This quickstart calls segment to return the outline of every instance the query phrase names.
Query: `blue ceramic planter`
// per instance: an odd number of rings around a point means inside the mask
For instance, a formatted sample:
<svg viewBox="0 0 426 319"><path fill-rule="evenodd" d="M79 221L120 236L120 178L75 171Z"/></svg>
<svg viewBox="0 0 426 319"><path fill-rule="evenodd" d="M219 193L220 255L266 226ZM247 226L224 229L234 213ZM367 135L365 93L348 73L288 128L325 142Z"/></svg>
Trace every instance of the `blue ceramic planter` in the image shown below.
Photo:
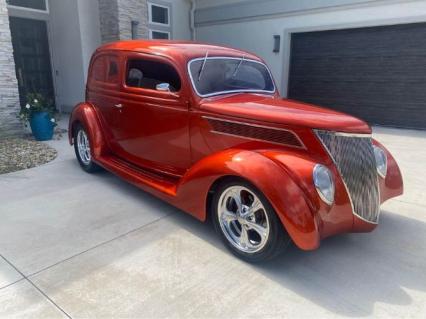
<svg viewBox="0 0 426 319"><path fill-rule="evenodd" d="M33 135L34 136L36 140L41 141L51 140L53 136L53 130L54 126L50 120L50 115L46 112L35 112L37 113L33 113L30 119L30 125Z"/></svg>

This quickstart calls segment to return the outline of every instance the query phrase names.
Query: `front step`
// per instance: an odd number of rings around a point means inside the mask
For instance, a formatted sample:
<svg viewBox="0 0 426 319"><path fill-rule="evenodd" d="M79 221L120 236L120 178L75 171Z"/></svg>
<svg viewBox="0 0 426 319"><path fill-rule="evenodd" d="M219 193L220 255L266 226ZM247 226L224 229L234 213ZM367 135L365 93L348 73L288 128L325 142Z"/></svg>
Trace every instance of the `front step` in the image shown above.
<svg viewBox="0 0 426 319"><path fill-rule="evenodd" d="M157 195L163 195L176 196L176 190L179 179L159 174L155 172L141 168L112 155L108 155L97 159L96 162L106 169L138 187ZM152 192L153 189L160 193Z"/></svg>

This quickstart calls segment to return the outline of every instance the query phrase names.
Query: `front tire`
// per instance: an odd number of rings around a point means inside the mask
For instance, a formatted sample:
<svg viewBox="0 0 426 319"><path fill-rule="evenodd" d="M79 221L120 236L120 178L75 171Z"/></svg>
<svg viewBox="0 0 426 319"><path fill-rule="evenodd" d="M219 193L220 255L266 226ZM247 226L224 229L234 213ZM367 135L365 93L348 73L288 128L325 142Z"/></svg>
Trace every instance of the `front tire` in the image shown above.
<svg viewBox="0 0 426 319"><path fill-rule="evenodd" d="M216 230L224 242L226 246L233 254L246 261L254 263L271 259L283 252L290 242L290 238L285 231L272 206L263 194L253 186L247 182L242 180L236 180L223 183L216 190L213 196L212 205L211 209L213 222Z"/></svg>
<svg viewBox="0 0 426 319"><path fill-rule="evenodd" d="M74 131L74 148L76 156L80 165L86 172L91 173L98 172L101 168L97 164L93 162L92 158L91 149L91 144L88 135L86 131L82 125L78 124Z"/></svg>

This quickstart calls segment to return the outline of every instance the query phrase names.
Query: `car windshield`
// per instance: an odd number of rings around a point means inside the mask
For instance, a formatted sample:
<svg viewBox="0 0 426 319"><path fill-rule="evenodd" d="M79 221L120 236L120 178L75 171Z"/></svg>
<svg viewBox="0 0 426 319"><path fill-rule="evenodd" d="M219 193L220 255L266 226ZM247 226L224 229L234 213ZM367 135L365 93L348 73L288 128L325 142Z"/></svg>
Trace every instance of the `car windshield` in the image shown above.
<svg viewBox="0 0 426 319"><path fill-rule="evenodd" d="M268 68L263 63L243 57L239 58L229 57L208 57L206 53L206 57L198 58L190 61L188 67L192 83L195 90L200 97L205 97L222 94L240 92L246 92L275 93L274 83Z"/></svg>

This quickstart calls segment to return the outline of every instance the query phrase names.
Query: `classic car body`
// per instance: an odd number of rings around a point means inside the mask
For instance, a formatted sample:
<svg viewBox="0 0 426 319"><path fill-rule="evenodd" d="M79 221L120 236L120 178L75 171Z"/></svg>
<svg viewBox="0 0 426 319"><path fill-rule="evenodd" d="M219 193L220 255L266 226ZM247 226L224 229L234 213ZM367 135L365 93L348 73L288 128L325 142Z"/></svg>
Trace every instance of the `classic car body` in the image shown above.
<svg viewBox="0 0 426 319"><path fill-rule="evenodd" d="M69 130L70 144L76 143L76 126L84 127L90 142L89 156L93 162L203 221L208 217L213 196L220 182L234 178L248 182L261 192L274 209L282 226L297 246L306 250L318 248L321 239L338 233L371 231L377 226L381 202L402 194L402 177L394 158L382 145L371 137L371 128L364 122L351 116L316 106L280 98L272 79L270 84L263 61L253 54L233 49L211 45L168 41L123 41L102 46L93 55L87 84L86 101L76 106L70 119ZM262 73L265 79L260 89L230 89L211 92L195 83L223 62L224 58L237 72L241 65L254 68L252 72ZM328 201L319 190L313 172L319 168L319 174L330 174L334 197ZM169 83L149 83L142 87L141 83L142 72L132 71L136 67L146 73L166 74ZM384 174L377 173L376 147L385 162Z"/></svg>

